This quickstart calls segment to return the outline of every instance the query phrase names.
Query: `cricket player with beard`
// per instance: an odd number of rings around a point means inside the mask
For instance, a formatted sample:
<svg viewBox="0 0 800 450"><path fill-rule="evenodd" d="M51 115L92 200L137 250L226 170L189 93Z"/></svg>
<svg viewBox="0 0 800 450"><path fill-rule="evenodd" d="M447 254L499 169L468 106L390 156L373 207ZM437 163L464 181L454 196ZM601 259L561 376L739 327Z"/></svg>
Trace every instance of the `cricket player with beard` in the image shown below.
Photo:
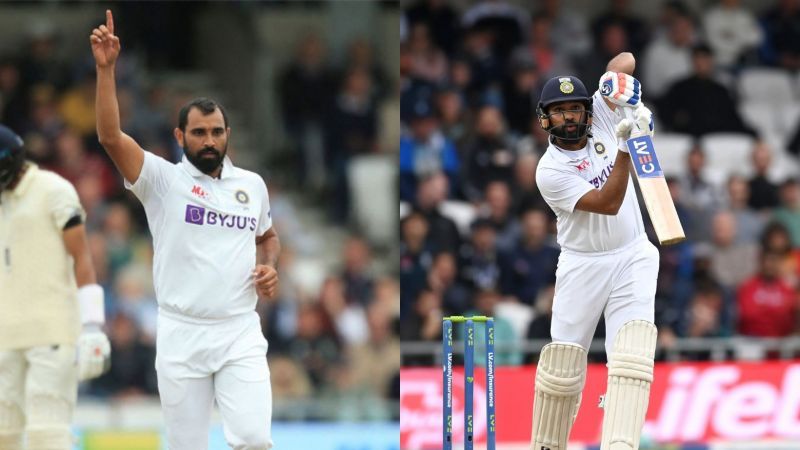
<svg viewBox="0 0 800 450"><path fill-rule="evenodd" d="M100 329L105 322L103 289L97 284L85 232L85 214L74 187L65 179L26 160L23 140L7 127L0 125L0 262L0 450L71 450L73 445L70 428L77 396L78 381L97 377L107 368L110 349L108 338ZM23 448L23 433L28 444Z"/></svg>
<svg viewBox="0 0 800 450"><path fill-rule="evenodd" d="M130 137L121 131L114 73L115 63L120 52L120 40L115 34L112 12L106 11L106 23L93 30L90 41L97 68L96 114L99 140L125 179L125 186L137 196L144 206L154 245L154 284L159 307L156 349L156 368L169 450L207 450L210 415L215 399L221 413L225 437L229 445L235 450L266 450L272 448L271 431L272 394L266 357L267 347L255 308L258 296L270 298L276 294L278 279L276 266L281 244L272 225L267 188L262 178L254 173L235 167L226 154L231 131L223 107L209 99L195 99L182 108L174 136L184 150L184 159L176 165L145 151Z"/></svg>
<svg viewBox="0 0 800 450"><path fill-rule="evenodd" d="M652 135L651 112L641 104L641 85L632 76L636 61L630 53L622 53L610 61L597 91L591 96L580 80L570 76L554 77L544 85L537 112L541 126L550 134L550 143L537 168L536 179L545 200L557 216L557 239L561 249L557 270L551 329L552 342L542 349L537 368L531 446L532 450L566 450L569 434L577 414L585 381L588 348L601 314L605 317L608 364L608 383L604 401L601 450L637 450L648 403L657 333L654 323L654 300L659 260L658 249L647 240L639 206L630 174L630 157L625 143L631 136ZM634 108L633 119L625 118L622 108Z"/></svg>

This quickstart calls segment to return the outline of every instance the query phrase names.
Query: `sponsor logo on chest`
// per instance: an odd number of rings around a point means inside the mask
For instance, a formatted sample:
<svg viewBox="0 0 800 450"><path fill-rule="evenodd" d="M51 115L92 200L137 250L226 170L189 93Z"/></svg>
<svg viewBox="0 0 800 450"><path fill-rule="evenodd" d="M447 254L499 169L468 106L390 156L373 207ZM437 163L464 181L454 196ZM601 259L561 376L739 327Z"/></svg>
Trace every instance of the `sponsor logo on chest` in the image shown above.
<svg viewBox="0 0 800 450"><path fill-rule="evenodd" d="M211 210L197 205L187 204L185 211L185 222L191 224L202 226L255 231L257 220L253 217L223 213Z"/></svg>

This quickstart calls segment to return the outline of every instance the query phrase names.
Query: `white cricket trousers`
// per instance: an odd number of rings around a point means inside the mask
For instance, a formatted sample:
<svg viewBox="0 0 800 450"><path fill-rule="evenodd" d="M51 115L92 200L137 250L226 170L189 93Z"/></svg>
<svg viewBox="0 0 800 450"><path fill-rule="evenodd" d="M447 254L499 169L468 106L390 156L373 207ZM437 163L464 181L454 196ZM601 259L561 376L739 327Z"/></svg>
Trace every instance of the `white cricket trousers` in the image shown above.
<svg viewBox="0 0 800 450"><path fill-rule="evenodd" d="M255 311L222 320L199 319L160 309L158 318L156 366L159 391L164 417L169 450L203 450L208 448L208 432L213 403L215 399L223 421L224 434L229 446L235 450L267 450L272 447L271 428L272 398L269 371L266 358L267 343L261 331L259 317Z"/></svg>
<svg viewBox="0 0 800 450"><path fill-rule="evenodd" d="M76 346L59 344L33 347L25 349L0 351L0 450L16 450L21 448L23 429L28 433L28 449L59 449L68 450L72 448L72 435L70 429L77 396L77 385Z"/></svg>
<svg viewBox="0 0 800 450"><path fill-rule="evenodd" d="M611 353L616 333L626 322L639 319L654 323L654 302L659 264L659 250L643 236L620 248L607 252L585 253L562 249L558 262L551 328L552 341L576 343L588 349L600 317L604 313L606 328L605 346L607 354Z"/></svg>

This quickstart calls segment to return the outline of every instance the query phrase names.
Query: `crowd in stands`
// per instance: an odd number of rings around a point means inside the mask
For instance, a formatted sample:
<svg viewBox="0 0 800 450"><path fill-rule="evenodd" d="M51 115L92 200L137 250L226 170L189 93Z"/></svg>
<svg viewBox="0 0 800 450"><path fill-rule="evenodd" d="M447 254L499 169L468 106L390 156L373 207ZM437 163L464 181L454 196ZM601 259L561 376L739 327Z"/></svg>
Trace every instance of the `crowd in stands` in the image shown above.
<svg viewBox="0 0 800 450"><path fill-rule="evenodd" d="M321 259L326 248L306 231L296 204L283 194L298 186L281 186L280 181L266 175L274 223L283 244L280 292L275 300L260 300L257 306L270 347L269 355L277 413L281 404L322 399L339 400L352 407L326 416L311 405L306 411L292 412L298 417L390 418L397 415L382 402L399 400L399 285L395 273L376 270L375 258L384 257L347 222L345 167L350 156L366 152L393 151L383 134L393 132L380 126L382 116L391 116L393 78L372 59L371 41L359 38L351 42L346 59L328 60L322 40L310 37L298 43L299 55L284 67L277 68L283 75L275 87L283 106L281 121L298 143L298 156L303 143L312 141L302 128L320 125L320 146L325 163L321 167L327 188L338 195L335 221L316 227L335 226L348 237L339 254L326 258L339 261L327 268L323 283L313 286L297 272L297 255ZM29 35L17 54L0 55L0 122L18 132L24 139L29 159L42 167L59 173L74 185L86 211L88 239L99 282L105 289L107 325L113 360L109 373L80 387L83 394L111 398L157 394L154 362L157 307L152 281L152 243L141 203L125 189L120 175L99 144L95 130L95 69L87 40L84 53L67 60L58 37L51 29ZM151 69L171 68L168 51L163 49L152 64L138 52L123 52L117 64L117 85L122 128L148 151L176 163L184 153L172 136L179 108L193 97L207 95L159 84ZM246 167L262 174L292 171L294 166L280 167ZM325 203L312 206L323 210ZM297 174L314 173L303 169Z"/></svg>
<svg viewBox="0 0 800 450"><path fill-rule="evenodd" d="M671 168L668 184L688 238L678 245L662 247L655 311L661 349L687 337L786 337L800 333L800 187L796 160L800 142L796 101L800 85L764 83L757 73L794 81L800 64L800 2L792 0L767 1L757 10L742 6L739 0L719 0L701 9L695 2L667 1L652 3L653 17L636 16L632 1L610 0L591 18L557 0L526 3L494 0L455 3L444 0L417 0L406 3L401 31L401 116L404 130L400 143L401 251L401 338L405 341L439 341L442 315L480 313L493 315L504 330L495 342L548 339L559 250L555 240L555 217L536 189L535 166L548 145L548 135L540 128L535 111L543 83L555 75L576 75L592 92L610 59L624 50L633 52L637 62L634 74L642 83L644 101L655 113L657 147L670 136L688 144ZM724 134L745 151L740 155L710 145L712 138ZM408 357L404 364L432 364L432 359ZM523 361L520 356L508 353L508 361ZM596 337L603 336L602 318ZM648 236L656 241L648 221Z"/></svg>

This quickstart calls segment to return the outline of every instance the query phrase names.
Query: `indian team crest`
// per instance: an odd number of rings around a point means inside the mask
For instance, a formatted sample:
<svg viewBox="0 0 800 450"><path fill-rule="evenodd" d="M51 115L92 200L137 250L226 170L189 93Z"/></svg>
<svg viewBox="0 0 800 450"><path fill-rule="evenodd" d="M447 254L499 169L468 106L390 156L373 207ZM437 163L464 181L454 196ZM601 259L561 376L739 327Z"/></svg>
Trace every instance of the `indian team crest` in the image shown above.
<svg viewBox="0 0 800 450"><path fill-rule="evenodd" d="M247 193L245 191L241 190L237 190L235 194L235 196L236 200L240 203L245 204L249 203L249 197Z"/></svg>
<svg viewBox="0 0 800 450"><path fill-rule="evenodd" d="M562 79L562 80L559 87L560 91L565 94L571 94L574 90L574 86L572 82L568 79Z"/></svg>
<svg viewBox="0 0 800 450"><path fill-rule="evenodd" d="M596 142L594 145L594 148L597 154L600 155L604 154L606 151L606 149L604 145L600 142Z"/></svg>

